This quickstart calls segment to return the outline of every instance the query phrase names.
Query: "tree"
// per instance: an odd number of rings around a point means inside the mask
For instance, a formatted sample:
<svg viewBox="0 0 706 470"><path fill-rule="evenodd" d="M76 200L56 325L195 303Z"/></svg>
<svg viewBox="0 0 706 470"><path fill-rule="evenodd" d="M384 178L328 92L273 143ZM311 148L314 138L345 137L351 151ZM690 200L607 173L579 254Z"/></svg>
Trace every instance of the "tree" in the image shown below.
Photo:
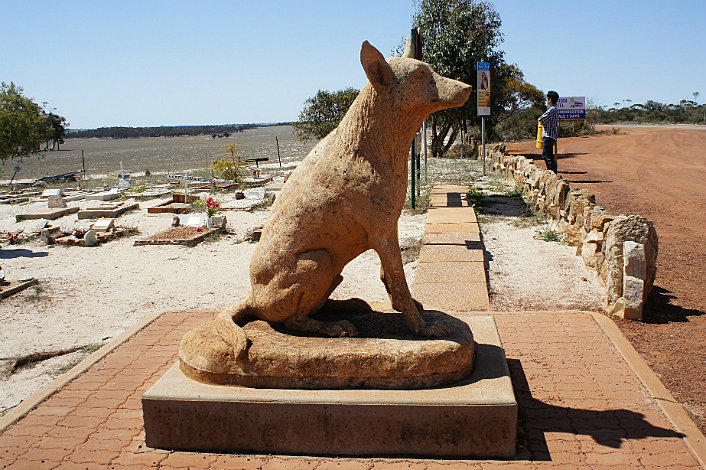
<svg viewBox="0 0 706 470"><path fill-rule="evenodd" d="M52 131L47 119L41 107L31 99L22 95L23 88L16 86L12 81L9 85L3 82L0 87L0 160L12 159L17 158L21 159L33 153L39 152L42 144L50 140L52 136Z"/></svg>
<svg viewBox="0 0 706 470"><path fill-rule="evenodd" d="M230 180L237 184L241 182L244 170L247 164L243 158L239 155L240 151L238 143L231 143L219 149L218 152L229 154L229 156L215 160L212 165L214 172L218 173L223 180Z"/></svg>
<svg viewBox="0 0 706 470"><path fill-rule="evenodd" d="M510 94L511 98L508 106L500 112L497 125L491 128L491 132L501 140L515 140L532 138L536 135L537 125L537 119L545 110L545 101L543 92L525 81L522 72L515 66L505 66L510 68L509 73L511 77L506 83L506 91Z"/></svg>
<svg viewBox="0 0 706 470"><path fill-rule="evenodd" d="M48 124L50 128L50 141L52 145L52 151L56 146L56 150L60 150L60 144L64 144L64 138L66 134L65 123L66 125L66 118L50 112L46 117Z"/></svg>
<svg viewBox="0 0 706 470"><path fill-rule="evenodd" d="M498 48L502 40L500 17L489 2L475 0L419 0L413 18L413 26L419 28L423 41L423 60L429 63L439 74L471 84L476 88L476 62L489 62L491 69L491 115L485 119L490 130L512 110L513 106L518 107L518 81L523 81L523 77L518 67L504 63L504 52ZM437 157L443 156L462 129L466 132L468 125L479 126L481 118L476 115L477 94L475 92L464 106L434 113L431 118L432 130L432 154Z"/></svg>
<svg viewBox="0 0 706 470"><path fill-rule="evenodd" d="M293 133L301 141L305 141L311 139L321 139L327 135L336 128L344 116L360 91L351 87L346 89L333 92L319 90L316 95L307 99L304 108L300 114L297 122L293 123Z"/></svg>

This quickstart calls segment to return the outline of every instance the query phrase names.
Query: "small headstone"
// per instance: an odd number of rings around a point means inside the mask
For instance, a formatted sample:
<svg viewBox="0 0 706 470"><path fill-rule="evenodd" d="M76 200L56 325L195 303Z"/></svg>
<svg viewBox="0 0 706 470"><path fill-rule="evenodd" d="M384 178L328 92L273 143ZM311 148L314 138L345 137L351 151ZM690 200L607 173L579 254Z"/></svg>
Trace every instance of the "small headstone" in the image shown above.
<svg viewBox="0 0 706 470"><path fill-rule="evenodd" d="M122 190L131 188L130 175L129 173L127 174L119 174L118 179L118 183L117 187Z"/></svg>
<svg viewBox="0 0 706 470"><path fill-rule="evenodd" d="M84 235L84 242L86 247L90 247L98 245L98 241L96 233L94 230L88 230Z"/></svg>
<svg viewBox="0 0 706 470"><path fill-rule="evenodd" d="M40 218L42 219L37 219L30 222L29 226L29 230L33 232L42 230L46 227L48 223L48 219Z"/></svg>
<svg viewBox="0 0 706 470"><path fill-rule="evenodd" d="M63 197L55 195L51 195L53 196L49 196L47 200L48 208L66 208L67 204Z"/></svg>
<svg viewBox="0 0 706 470"><path fill-rule="evenodd" d="M110 231L115 225L115 218L100 218L91 226L92 230L99 231Z"/></svg>
<svg viewBox="0 0 706 470"><path fill-rule="evenodd" d="M42 192L41 197L43 198L47 198L51 196L60 196L60 197L64 196L63 190L60 188L49 188L51 189L46 189Z"/></svg>
<svg viewBox="0 0 706 470"><path fill-rule="evenodd" d="M183 217L181 221L181 225L186 226L199 227L203 227L207 225L208 218L206 213L197 213L195 214L190 214Z"/></svg>
<svg viewBox="0 0 706 470"><path fill-rule="evenodd" d="M261 187L257 187L259 188L252 188L244 190L244 192L245 198L250 199L255 199L259 200L264 199L265 195L265 188Z"/></svg>

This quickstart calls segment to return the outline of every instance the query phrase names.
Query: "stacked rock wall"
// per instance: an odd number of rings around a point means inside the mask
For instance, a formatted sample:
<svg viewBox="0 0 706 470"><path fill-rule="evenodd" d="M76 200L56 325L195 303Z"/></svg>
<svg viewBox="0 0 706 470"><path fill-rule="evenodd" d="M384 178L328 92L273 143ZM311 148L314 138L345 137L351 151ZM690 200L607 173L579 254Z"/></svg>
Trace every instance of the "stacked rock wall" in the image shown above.
<svg viewBox="0 0 706 470"><path fill-rule="evenodd" d="M582 256L585 264L595 270L606 289L605 306L608 313L630 319L642 319L643 306L652 288L655 279L658 248L658 237L652 221L638 215L611 215L602 207L596 204L595 196L582 189L571 189L567 181L552 172L541 169L524 156L506 154L504 145L496 145L485 153L492 171L501 173L513 180L532 210L555 220L565 233L567 243L577 248L577 255Z"/></svg>

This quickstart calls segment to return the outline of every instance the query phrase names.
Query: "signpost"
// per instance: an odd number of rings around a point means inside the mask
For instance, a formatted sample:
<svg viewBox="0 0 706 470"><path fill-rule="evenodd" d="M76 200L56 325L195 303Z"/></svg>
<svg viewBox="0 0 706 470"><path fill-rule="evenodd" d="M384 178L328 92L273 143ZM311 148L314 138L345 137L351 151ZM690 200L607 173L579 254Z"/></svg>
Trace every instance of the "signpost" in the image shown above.
<svg viewBox="0 0 706 470"><path fill-rule="evenodd" d="M559 120L570 121L576 121L586 119L586 113L585 104L586 102L585 97L581 96L582 97L561 97L559 98L556 106Z"/></svg>
<svg viewBox="0 0 706 470"><path fill-rule="evenodd" d="M482 117L482 149L483 175L486 175L486 165L485 161L486 157L485 140L485 116L490 116L490 66L489 62L477 62L477 115Z"/></svg>
<svg viewBox="0 0 706 470"><path fill-rule="evenodd" d="M560 97L556 105L558 121L566 122L575 122L583 120L586 118L586 112L585 105L586 101L584 96L576 96L572 97ZM558 157L558 141L555 145L555 150L554 154L556 160Z"/></svg>

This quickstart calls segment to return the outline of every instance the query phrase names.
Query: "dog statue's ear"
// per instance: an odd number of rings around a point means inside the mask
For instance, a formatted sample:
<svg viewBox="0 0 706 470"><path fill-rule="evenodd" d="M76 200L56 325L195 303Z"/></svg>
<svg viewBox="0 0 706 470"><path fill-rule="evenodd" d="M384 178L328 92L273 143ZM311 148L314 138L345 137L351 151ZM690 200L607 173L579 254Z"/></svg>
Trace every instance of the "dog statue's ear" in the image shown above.
<svg viewBox="0 0 706 470"><path fill-rule="evenodd" d="M411 38L407 37L406 41L405 50L402 56L404 58L413 58L412 55L412 45Z"/></svg>
<svg viewBox="0 0 706 470"><path fill-rule="evenodd" d="M360 58L362 66L369 80L375 89L379 91L388 87L392 84L395 78L394 72L381 53L367 41L364 41L361 48Z"/></svg>

